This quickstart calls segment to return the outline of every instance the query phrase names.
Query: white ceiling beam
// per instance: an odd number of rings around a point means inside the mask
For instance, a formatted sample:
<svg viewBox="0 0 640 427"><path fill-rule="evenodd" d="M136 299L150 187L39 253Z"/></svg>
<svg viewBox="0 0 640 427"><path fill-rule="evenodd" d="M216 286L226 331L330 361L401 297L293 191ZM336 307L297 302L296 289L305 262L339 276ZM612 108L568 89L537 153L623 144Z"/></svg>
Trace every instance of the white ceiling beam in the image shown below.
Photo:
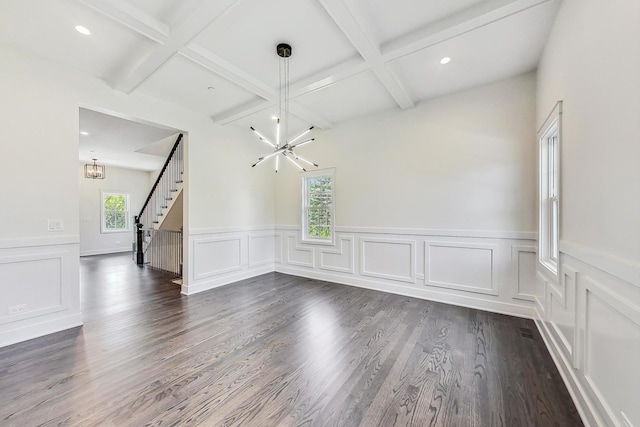
<svg viewBox="0 0 640 427"><path fill-rule="evenodd" d="M375 45L367 36L355 20L342 0L319 0L320 3L342 31L366 62L370 64L382 84L387 90L402 109L414 108L414 104L399 81L395 77L383 64L381 58L381 54Z"/></svg>
<svg viewBox="0 0 640 427"><path fill-rule="evenodd" d="M454 38L536 6L554 0L492 0L481 2L476 5L438 21L424 28L399 37L382 45L382 58L385 63L391 62L405 56Z"/></svg>
<svg viewBox="0 0 640 427"><path fill-rule="evenodd" d="M127 2L123 0L82 0L84 4L113 19L119 23L129 28L150 39L162 44L168 40L170 31L169 26L148 15L142 11L132 6Z"/></svg>
<svg viewBox="0 0 640 427"><path fill-rule="evenodd" d="M298 82L290 87L290 96L293 98L311 93L336 83L347 78L351 77L371 69L371 65L358 56L334 66L324 70Z"/></svg>
<svg viewBox="0 0 640 427"><path fill-rule="evenodd" d="M191 43L180 51L183 56L232 82L266 100L272 100L277 97L277 93L270 87L207 49L195 43Z"/></svg>
<svg viewBox="0 0 640 427"><path fill-rule="evenodd" d="M126 77L116 84L116 89L129 94L154 73L166 62L188 43L201 33L205 28L236 4L240 0L218 0L216 1L205 1L201 3L199 7L175 28L171 30L169 37L164 44L160 46L140 64Z"/></svg>
<svg viewBox="0 0 640 427"><path fill-rule="evenodd" d="M211 117L214 123L221 125L225 125L265 110L277 104L275 101L267 101L260 99L255 99L239 106L228 110L224 112Z"/></svg>
<svg viewBox="0 0 640 427"><path fill-rule="evenodd" d="M277 100L268 101L260 100L254 100L247 103L212 117L215 124L225 125L265 110L274 106L277 104ZM289 108L290 113L296 116L302 120L320 129L331 129L334 125L332 122L321 116L307 109L294 101L290 101Z"/></svg>

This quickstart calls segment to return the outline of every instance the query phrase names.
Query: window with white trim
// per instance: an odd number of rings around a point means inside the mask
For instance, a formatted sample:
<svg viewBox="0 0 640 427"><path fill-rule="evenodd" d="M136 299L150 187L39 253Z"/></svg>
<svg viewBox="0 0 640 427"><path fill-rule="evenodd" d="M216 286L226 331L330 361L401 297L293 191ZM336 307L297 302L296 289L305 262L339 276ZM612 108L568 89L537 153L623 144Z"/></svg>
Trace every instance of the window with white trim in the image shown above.
<svg viewBox="0 0 640 427"><path fill-rule="evenodd" d="M560 155L562 103L560 100L541 128L539 134L539 259L540 263L549 269L553 274L557 274L559 252L558 248L560 219Z"/></svg>
<svg viewBox="0 0 640 427"><path fill-rule="evenodd" d="M332 244L333 240L334 226L334 170L322 170L305 173L302 178L302 239L307 242Z"/></svg>
<svg viewBox="0 0 640 427"><path fill-rule="evenodd" d="M101 233L122 232L126 232L130 230L129 206L129 194L124 193L108 192L103 191L101 194Z"/></svg>

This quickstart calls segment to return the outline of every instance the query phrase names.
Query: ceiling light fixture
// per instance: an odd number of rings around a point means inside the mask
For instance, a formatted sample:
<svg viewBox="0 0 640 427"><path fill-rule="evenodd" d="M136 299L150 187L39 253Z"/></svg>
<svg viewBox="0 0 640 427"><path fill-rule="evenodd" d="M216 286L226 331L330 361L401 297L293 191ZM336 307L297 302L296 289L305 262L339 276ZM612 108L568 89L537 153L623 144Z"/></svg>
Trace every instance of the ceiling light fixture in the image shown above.
<svg viewBox="0 0 640 427"><path fill-rule="evenodd" d="M84 170L85 178L94 179L104 179L106 174L105 167L104 165L97 165L97 159L93 157L93 164L84 164Z"/></svg>
<svg viewBox="0 0 640 427"><path fill-rule="evenodd" d="M90 30L83 26L79 25L77 25L78 26L75 26L76 31L84 35L89 35L91 34Z"/></svg>
<svg viewBox="0 0 640 427"><path fill-rule="evenodd" d="M440 64L448 64L451 60L451 58L449 57L444 57L440 60Z"/></svg>
<svg viewBox="0 0 640 427"><path fill-rule="evenodd" d="M268 159L274 157L275 159L275 172L278 173L280 155L283 156L300 170L307 171L298 161L317 167L318 165L297 155L293 150L298 147L316 140L312 138L300 141L303 137L313 129L313 126L291 139L285 139L281 142L281 124L284 129L284 135L288 135L289 113L289 58L292 53L291 45L284 43L277 44L276 52L280 58L279 83L278 116L274 118L276 121L276 137L275 142L272 142L251 126L251 129L258 137L262 141L271 146L275 150L271 153L259 158L257 162L251 166L254 167Z"/></svg>
<svg viewBox="0 0 640 427"><path fill-rule="evenodd" d="M90 134L89 133L85 131L80 131L79 133L82 135L86 136Z"/></svg>

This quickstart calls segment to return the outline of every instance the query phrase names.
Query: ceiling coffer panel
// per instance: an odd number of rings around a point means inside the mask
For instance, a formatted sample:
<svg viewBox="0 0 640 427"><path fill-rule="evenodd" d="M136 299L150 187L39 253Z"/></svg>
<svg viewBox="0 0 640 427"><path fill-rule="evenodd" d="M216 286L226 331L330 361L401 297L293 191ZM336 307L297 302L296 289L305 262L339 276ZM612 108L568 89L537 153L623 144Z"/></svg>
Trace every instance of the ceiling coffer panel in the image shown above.
<svg viewBox="0 0 640 427"><path fill-rule="evenodd" d="M212 117L258 99L256 95L181 55L175 55L137 89L143 93L183 107Z"/></svg>
<svg viewBox="0 0 640 427"><path fill-rule="evenodd" d="M521 12L513 16L476 29L459 36L408 55L390 64L390 67L403 85L412 95L416 101L423 100L473 87L530 71L536 68L547 35L555 15L557 4L552 1ZM450 57L451 61L444 66L440 62L443 57Z"/></svg>
<svg viewBox="0 0 640 427"><path fill-rule="evenodd" d="M292 45L293 51L290 64L291 73L290 80L292 84L348 60L358 56L352 45L316 0L242 0L196 38L195 43L221 57L234 66L276 90L278 85L278 58L275 52L275 45L280 42L286 42Z"/></svg>

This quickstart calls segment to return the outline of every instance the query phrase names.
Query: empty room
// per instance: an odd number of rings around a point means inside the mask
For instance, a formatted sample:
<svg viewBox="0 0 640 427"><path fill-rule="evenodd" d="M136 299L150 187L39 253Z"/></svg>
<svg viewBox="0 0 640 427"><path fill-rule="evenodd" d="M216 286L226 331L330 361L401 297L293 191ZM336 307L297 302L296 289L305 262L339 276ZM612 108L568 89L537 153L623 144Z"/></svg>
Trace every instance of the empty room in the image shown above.
<svg viewBox="0 0 640 427"><path fill-rule="evenodd" d="M4 197L0 225L0 426L478 426L640 426L640 2L632 0L90 0L3 0L0 4L0 97L3 137L0 147L0 178Z"/></svg>

